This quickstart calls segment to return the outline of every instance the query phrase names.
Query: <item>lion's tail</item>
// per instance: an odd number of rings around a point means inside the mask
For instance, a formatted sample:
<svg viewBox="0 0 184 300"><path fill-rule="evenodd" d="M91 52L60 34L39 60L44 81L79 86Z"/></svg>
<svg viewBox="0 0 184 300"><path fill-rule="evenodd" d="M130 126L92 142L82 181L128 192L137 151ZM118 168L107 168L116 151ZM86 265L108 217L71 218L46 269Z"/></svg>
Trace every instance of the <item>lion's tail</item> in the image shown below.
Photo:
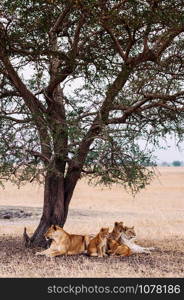
<svg viewBox="0 0 184 300"><path fill-rule="evenodd" d="M26 226L24 229L23 235L23 239L25 247L30 247L31 243L30 237L28 236Z"/></svg>

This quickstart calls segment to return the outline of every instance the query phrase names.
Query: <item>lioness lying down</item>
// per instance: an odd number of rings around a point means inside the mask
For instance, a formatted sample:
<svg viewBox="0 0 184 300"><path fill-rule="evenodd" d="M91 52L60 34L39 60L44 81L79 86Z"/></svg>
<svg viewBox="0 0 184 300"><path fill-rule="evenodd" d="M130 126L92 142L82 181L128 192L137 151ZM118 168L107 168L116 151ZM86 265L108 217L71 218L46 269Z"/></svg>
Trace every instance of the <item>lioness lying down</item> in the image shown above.
<svg viewBox="0 0 184 300"><path fill-rule="evenodd" d="M44 235L46 239L51 239L52 241L50 246L51 247L41 252L37 252L36 255L45 255L49 257L52 257L66 254L67 255L71 255L83 253L87 249L89 242L89 236L85 235L82 235L70 234L65 231L60 227L56 225L52 225L47 231Z"/></svg>
<svg viewBox="0 0 184 300"><path fill-rule="evenodd" d="M143 247L137 244L136 243L136 235L134 230L134 226L132 227L131 227L124 226L124 229L119 240L120 244L123 244L129 247L131 251L132 255L134 253L146 253L150 254L152 250L156 250L155 249L154 247Z"/></svg>

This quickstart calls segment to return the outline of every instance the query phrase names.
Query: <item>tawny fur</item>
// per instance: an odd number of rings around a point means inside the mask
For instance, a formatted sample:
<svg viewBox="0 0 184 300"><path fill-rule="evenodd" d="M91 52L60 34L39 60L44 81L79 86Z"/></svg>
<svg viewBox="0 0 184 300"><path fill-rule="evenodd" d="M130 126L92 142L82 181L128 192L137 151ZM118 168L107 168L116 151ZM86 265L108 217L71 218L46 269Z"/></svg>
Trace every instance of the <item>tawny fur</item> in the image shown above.
<svg viewBox="0 0 184 300"><path fill-rule="evenodd" d="M89 236L85 235L80 235L70 234L65 231L60 227L56 225L52 225L45 234L45 238L53 240L52 241L50 246L51 247L41 252L37 252L36 255L45 255L51 257L62 255L70 255L79 254L85 252L87 249L89 242Z"/></svg>
<svg viewBox="0 0 184 300"><path fill-rule="evenodd" d="M108 254L113 255L125 256L129 256L133 253L132 252L129 247L114 240L110 239L108 239Z"/></svg>
<svg viewBox="0 0 184 300"><path fill-rule="evenodd" d="M123 231L119 240L120 243L125 245L129 247L132 253L150 253L148 254L152 253L149 251L154 250L156 249L152 247L143 247L135 243L136 239L136 234L134 230L134 225L133 227L129 227L125 226L124 227Z"/></svg>
<svg viewBox="0 0 184 300"><path fill-rule="evenodd" d="M106 256L105 250L106 251L107 238L109 234L109 228L101 228L100 232L93 238L90 241L88 246L87 253L90 256L96 256L101 257Z"/></svg>
<svg viewBox="0 0 184 300"><path fill-rule="evenodd" d="M121 245L121 241L120 243L119 240L124 229L123 222L115 222L114 225L112 232L109 235L109 236L107 240L107 248L106 250L108 254L113 255L119 255L123 256L130 255L130 250L127 246Z"/></svg>
<svg viewBox="0 0 184 300"><path fill-rule="evenodd" d="M113 240L118 241L121 236L121 232L122 233L124 228L123 223L124 222L115 222L114 225L114 227L112 231L109 235L109 238Z"/></svg>

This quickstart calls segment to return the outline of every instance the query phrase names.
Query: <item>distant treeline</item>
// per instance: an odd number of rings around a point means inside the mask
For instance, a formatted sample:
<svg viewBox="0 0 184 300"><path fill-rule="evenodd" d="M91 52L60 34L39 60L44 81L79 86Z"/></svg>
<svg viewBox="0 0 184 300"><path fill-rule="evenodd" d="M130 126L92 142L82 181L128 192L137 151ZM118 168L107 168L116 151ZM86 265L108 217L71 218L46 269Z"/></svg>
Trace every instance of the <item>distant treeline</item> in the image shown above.
<svg viewBox="0 0 184 300"><path fill-rule="evenodd" d="M165 161L158 164L160 166L173 166L177 167L184 166L184 161L174 160L174 161L170 163L166 162Z"/></svg>

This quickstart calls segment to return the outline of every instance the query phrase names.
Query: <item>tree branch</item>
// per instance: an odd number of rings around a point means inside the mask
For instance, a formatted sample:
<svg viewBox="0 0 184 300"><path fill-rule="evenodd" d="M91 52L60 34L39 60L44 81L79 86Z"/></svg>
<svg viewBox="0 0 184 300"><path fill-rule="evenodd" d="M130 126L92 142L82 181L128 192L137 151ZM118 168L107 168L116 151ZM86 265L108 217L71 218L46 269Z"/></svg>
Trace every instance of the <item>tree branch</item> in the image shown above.
<svg viewBox="0 0 184 300"><path fill-rule="evenodd" d="M0 93L0 98L12 97L16 96L17 97L21 97L20 93L19 93L16 91L2 91L4 92Z"/></svg>
<svg viewBox="0 0 184 300"><path fill-rule="evenodd" d="M108 124L124 124L129 116L133 114L134 113L138 113L158 107L164 108L175 112L184 112L184 103L180 105L182 106L181 107L175 107L170 104L166 103L169 101L174 101L178 95L179 96L184 95L184 92L180 92L182 93L177 93L174 95L169 95L153 94L149 94L145 95L145 99L141 101L135 105L131 108L125 109L124 107L124 113L122 117L114 118L109 119L107 123ZM143 104L144 104L150 100L154 100L156 99L160 99L164 101L159 101L148 104L143 106Z"/></svg>
<svg viewBox="0 0 184 300"><path fill-rule="evenodd" d="M43 161L47 162L48 164L50 161L50 159L48 157L41 153L37 151L31 150L27 150L29 149L25 150L26 152L36 157L38 157Z"/></svg>
<svg viewBox="0 0 184 300"><path fill-rule="evenodd" d="M44 107L40 101L30 92L20 78L17 72L16 72L9 59L5 54L3 49L0 46L0 59L4 65L7 71L8 75L8 77L13 84L15 86L19 93L21 95L25 102L28 107L33 114L37 114L40 112L42 113L46 111Z"/></svg>
<svg viewBox="0 0 184 300"><path fill-rule="evenodd" d="M143 94L145 98L149 100L154 99L160 99L168 101L168 100L171 101L172 101L178 98L183 97L184 97L184 91L182 91L177 93L176 93L172 95L163 94L155 93L149 93Z"/></svg>
<svg viewBox="0 0 184 300"><path fill-rule="evenodd" d="M15 118L4 114L3 113L2 115L0 111L0 120L2 117L2 119L6 119L14 122L18 124L18 123L21 124L25 124L30 122L34 120L32 118L20 119Z"/></svg>
<svg viewBox="0 0 184 300"><path fill-rule="evenodd" d="M109 113L113 106L113 102L115 98L126 82L131 72L131 70L126 68L127 67L123 66L117 77L107 91L106 96L100 109L91 126L89 130L81 142L77 152L77 154L71 161L70 166L67 173L66 179L70 176L71 168L72 170L73 166L77 164L78 168L78 174L75 176L79 176L82 166L84 162L90 146L94 140L99 134L106 123L108 119Z"/></svg>
<svg viewBox="0 0 184 300"><path fill-rule="evenodd" d="M184 32L184 26L182 26L178 28L172 28L160 36L156 41L155 45L152 50L155 54L158 57L162 56L161 55L166 49L170 44L173 39L181 33Z"/></svg>
<svg viewBox="0 0 184 300"><path fill-rule="evenodd" d="M75 58L78 53L78 47L80 34L82 26L84 25L85 19L83 15L82 14L77 25L76 30L74 36L74 41L73 39L72 49L73 55Z"/></svg>
<svg viewBox="0 0 184 300"><path fill-rule="evenodd" d="M61 13L57 19L55 23L51 29L50 28L49 34L58 33L58 31L61 31L61 25L62 25L64 20L70 11L72 7L73 6L72 1L68 1L66 2L67 4L66 8L61 12Z"/></svg>
<svg viewBox="0 0 184 300"><path fill-rule="evenodd" d="M111 37L114 42L116 48L118 52L121 57L125 62L127 59L127 57L124 52L118 40L115 36L111 28L103 21L102 24L103 27L106 31Z"/></svg>
<svg viewBox="0 0 184 300"><path fill-rule="evenodd" d="M6 50L3 46L4 46L2 42L0 45L0 59L2 62L6 70L6 77L11 81L13 85L17 90L23 98L26 105L34 117L35 121L40 137L41 145L42 149L42 153L48 157L51 155L50 149L49 148L44 146L45 141L49 142L48 141L47 127L45 125L45 121L43 115L46 111L45 107L43 105L31 91L27 88L21 79L11 63L8 56L7 57ZM0 37L2 37L2 41L4 38L4 29L0 23Z"/></svg>

